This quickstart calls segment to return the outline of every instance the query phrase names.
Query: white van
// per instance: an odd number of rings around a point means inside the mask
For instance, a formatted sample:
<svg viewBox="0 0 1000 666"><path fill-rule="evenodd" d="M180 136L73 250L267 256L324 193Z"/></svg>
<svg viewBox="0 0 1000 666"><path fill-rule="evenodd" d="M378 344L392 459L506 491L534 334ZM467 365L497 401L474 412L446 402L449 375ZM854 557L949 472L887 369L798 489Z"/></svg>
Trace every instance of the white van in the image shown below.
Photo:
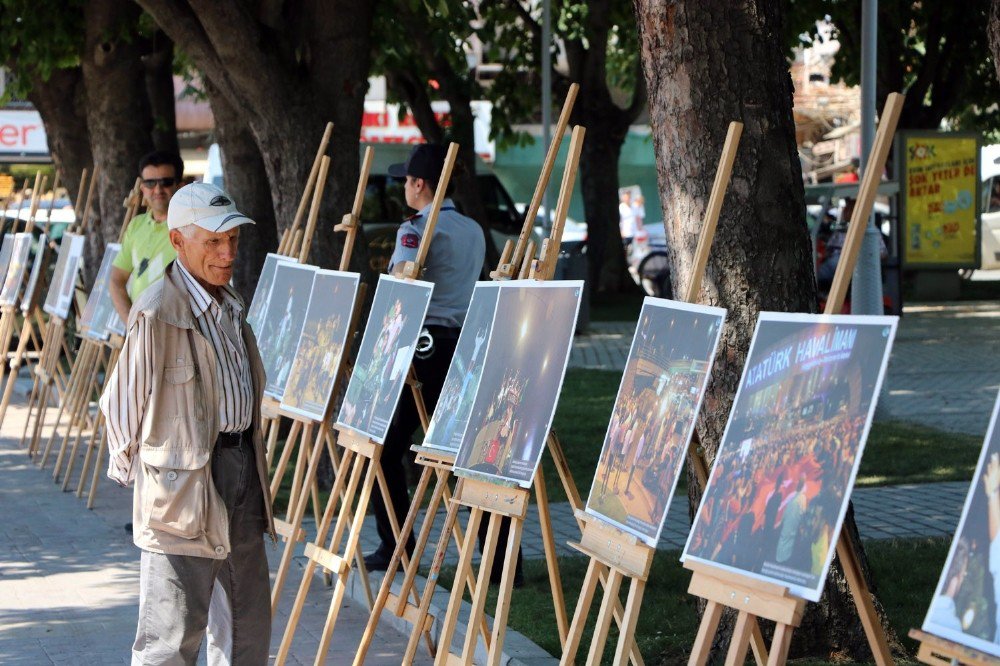
<svg viewBox="0 0 1000 666"><path fill-rule="evenodd" d="M982 147L981 155L982 193L981 212L981 270L1000 269L1000 162L1000 145L991 145Z"/></svg>

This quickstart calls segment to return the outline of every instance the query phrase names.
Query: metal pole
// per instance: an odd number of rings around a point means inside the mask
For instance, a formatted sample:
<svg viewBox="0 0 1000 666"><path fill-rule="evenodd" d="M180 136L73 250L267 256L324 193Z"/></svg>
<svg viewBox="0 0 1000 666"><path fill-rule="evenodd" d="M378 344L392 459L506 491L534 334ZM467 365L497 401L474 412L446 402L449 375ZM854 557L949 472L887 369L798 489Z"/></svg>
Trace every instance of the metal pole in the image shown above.
<svg viewBox="0 0 1000 666"><path fill-rule="evenodd" d="M541 96L542 126L542 155L547 154L551 139L552 78L551 53L551 0L543 0L542 5L543 9L541 47L541 79L542 85ZM545 210L542 220L544 232L543 236L547 236L551 223L551 209L549 203L549 197L548 186L543 193L542 204Z"/></svg>
<svg viewBox="0 0 1000 666"><path fill-rule="evenodd" d="M875 82L877 58L877 0L862 0L861 101L861 154L860 169L863 174L874 141L875 131ZM851 310L854 314L883 314L880 249L881 245L880 231L874 225L874 213L866 229L852 281Z"/></svg>

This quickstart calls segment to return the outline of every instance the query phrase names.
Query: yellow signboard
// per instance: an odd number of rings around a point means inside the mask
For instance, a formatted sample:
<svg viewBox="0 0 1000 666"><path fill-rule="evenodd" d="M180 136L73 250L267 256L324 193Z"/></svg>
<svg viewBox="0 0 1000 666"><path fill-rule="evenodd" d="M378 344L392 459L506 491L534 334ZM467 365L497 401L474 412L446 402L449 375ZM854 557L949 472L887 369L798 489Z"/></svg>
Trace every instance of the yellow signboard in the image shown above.
<svg viewBox="0 0 1000 666"><path fill-rule="evenodd" d="M979 226L978 196L979 188L979 137L973 134L917 133L904 135L902 142L903 169L901 186L904 202L905 235L903 239L904 259L907 266L974 268L978 266Z"/></svg>

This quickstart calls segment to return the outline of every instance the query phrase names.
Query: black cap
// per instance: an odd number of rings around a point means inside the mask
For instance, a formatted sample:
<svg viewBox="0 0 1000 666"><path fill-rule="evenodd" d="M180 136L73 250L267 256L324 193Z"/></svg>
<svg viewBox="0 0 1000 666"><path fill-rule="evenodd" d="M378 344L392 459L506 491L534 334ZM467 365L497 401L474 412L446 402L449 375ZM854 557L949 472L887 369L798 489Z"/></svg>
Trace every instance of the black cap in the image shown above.
<svg viewBox="0 0 1000 666"><path fill-rule="evenodd" d="M408 176L435 181L439 179L443 170L447 149L441 144L418 144L411 152L405 163L392 164L388 168L388 174L395 178L404 178Z"/></svg>

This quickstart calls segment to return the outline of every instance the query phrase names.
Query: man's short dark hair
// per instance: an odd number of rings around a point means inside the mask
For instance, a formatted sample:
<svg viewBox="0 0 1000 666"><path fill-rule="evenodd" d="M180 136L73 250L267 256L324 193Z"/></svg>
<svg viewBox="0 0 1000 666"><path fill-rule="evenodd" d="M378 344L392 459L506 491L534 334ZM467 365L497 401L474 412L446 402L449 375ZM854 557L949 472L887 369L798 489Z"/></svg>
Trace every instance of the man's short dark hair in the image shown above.
<svg viewBox="0 0 1000 666"><path fill-rule="evenodd" d="M157 150L146 155L139 161L139 174L146 166L158 166L169 165L174 167L175 176L179 181L183 176L184 163L179 154L171 151Z"/></svg>

